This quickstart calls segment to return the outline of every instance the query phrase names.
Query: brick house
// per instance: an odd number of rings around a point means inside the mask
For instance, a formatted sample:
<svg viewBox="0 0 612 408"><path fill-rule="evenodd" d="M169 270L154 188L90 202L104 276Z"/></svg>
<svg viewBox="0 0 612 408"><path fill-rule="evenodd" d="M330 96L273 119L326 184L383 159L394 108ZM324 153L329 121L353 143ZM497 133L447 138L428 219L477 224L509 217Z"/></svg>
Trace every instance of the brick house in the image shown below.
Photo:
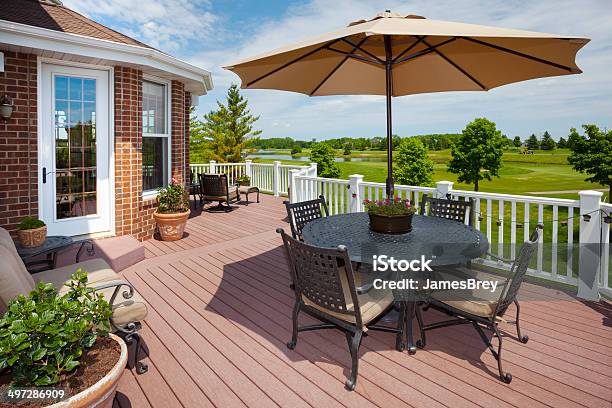
<svg viewBox="0 0 612 408"><path fill-rule="evenodd" d="M154 232L155 188L166 185L172 177L186 183L189 176L189 108L197 98L213 88L210 72L175 58L95 22L65 7L58 0L1 0L0 5L0 95L12 97L14 108L10 119L0 119L0 225L12 232L25 215L37 216L47 223L49 235L92 236L132 235L140 240L150 238Z"/></svg>

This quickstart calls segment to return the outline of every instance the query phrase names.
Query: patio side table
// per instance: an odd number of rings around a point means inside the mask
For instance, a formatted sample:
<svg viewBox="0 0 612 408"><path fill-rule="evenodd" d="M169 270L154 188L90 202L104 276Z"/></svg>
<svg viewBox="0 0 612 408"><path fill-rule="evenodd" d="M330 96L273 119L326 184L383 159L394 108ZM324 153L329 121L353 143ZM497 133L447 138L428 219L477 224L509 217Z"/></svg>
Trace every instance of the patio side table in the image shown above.
<svg viewBox="0 0 612 408"><path fill-rule="evenodd" d="M256 193L257 195L257 203L259 203L259 197L260 191L258 187L252 186L241 186L243 185L239 186L239 191L240 195L245 195L246 199L246 205L250 204L249 203L248 195L251 193Z"/></svg>
<svg viewBox="0 0 612 408"><path fill-rule="evenodd" d="M15 246L19 255L30 273L35 273L50 269L55 269L57 261L57 255L60 250L68 248L75 244L72 238L67 236L48 236L42 246L31 248L25 248L16 240ZM94 255L94 246L92 240L87 239L78 242L80 245L76 258L76 262L79 262L83 250L86 249L89 255ZM30 259L45 255L45 258L28 261Z"/></svg>
<svg viewBox="0 0 612 408"><path fill-rule="evenodd" d="M343 245L347 248L351 261L362 264L363 274L367 268L372 274L373 256L382 254L393 257L397 260L407 260L420 259L422 255L431 260L431 267L465 263L486 253L489 247L487 237L481 232L459 222L437 217L418 215L413 215L412 232L405 234L385 234L373 232L369 228L369 218L367 212L358 213L340 214L316 219L306 224L302 232L304 241L309 244L324 247L333 248ZM417 352L412 337L412 322L416 313L417 302L426 298L426 294L418 290L393 291L396 300L407 305L407 348L410 353ZM415 278L415 276L398 276L398 278ZM378 274L371 277L380 277Z"/></svg>

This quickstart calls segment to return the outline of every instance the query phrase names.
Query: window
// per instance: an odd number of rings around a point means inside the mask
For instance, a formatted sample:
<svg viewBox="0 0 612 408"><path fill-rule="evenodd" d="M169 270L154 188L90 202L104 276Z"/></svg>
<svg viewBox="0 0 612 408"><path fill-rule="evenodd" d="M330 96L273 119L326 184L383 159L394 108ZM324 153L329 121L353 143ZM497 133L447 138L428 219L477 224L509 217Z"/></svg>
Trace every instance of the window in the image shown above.
<svg viewBox="0 0 612 408"><path fill-rule="evenodd" d="M166 186L168 184L170 163L169 162L169 151L170 141L168 123L168 85L166 84L144 80L142 88L143 92L142 101L142 129L143 133L142 154L143 188L144 192L154 192L157 188Z"/></svg>

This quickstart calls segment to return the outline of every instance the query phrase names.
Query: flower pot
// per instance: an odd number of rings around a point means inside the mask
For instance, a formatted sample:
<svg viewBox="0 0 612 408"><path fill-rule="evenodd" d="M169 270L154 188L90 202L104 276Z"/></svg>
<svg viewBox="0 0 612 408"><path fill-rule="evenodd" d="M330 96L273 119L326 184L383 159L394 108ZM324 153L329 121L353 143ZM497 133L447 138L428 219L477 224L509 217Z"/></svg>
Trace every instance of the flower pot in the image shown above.
<svg viewBox="0 0 612 408"><path fill-rule="evenodd" d="M413 214L401 215L391 215L393 216L368 213L370 221L369 225L371 230L378 233L395 234L402 234L410 232L412 229L412 220Z"/></svg>
<svg viewBox="0 0 612 408"><path fill-rule="evenodd" d="M66 400L56 403L47 408L83 408L87 407L108 408L112 407L118 383L125 370L128 357L128 352L127 347L124 341L113 333L109 336L120 345L121 351L120 357L116 363L104 377L88 388L80 392Z"/></svg>
<svg viewBox="0 0 612 408"><path fill-rule="evenodd" d="M184 233L187 220L190 214L189 210L179 213L161 213L155 212L153 215L158 227L161 238L164 241L175 241L181 239Z"/></svg>
<svg viewBox="0 0 612 408"><path fill-rule="evenodd" d="M47 232L47 226L41 226L43 227L33 229L23 230L18 230L17 235L22 247L28 248L32 248L41 246L44 242L46 238Z"/></svg>

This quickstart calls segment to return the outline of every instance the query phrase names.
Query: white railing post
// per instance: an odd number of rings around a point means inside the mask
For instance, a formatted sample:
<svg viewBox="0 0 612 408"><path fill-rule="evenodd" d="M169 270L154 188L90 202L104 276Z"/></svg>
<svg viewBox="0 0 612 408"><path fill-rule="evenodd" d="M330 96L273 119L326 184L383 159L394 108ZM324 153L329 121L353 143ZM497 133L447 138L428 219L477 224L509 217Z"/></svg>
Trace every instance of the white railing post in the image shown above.
<svg viewBox="0 0 612 408"><path fill-rule="evenodd" d="M317 177L317 163L313 163L315 162L311 163L310 162L310 167L309 176L312 177Z"/></svg>
<svg viewBox="0 0 612 408"><path fill-rule="evenodd" d="M249 179L252 179L252 160L248 159L246 159L245 162L245 175L249 177Z"/></svg>
<svg viewBox="0 0 612 408"><path fill-rule="evenodd" d="M274 161L273 174L273 192L274 196L279 196L280 194L280 176L281 162L279 161Z"/></svg>
<svg viewBox="0 0 612 408"><path fill-rule="evenodd" d="M212 174L216 174L216 161L214 160L210 160L209 165L209 173Z"/></svg>
<svg viewBox="0 0 612 408"><path fill-rule="evenodd" d="M579 192L580 209L579 256L578 291L577 296L583 299L597 301L600 299L599 290L599 276L602 258L601 253L601 211L600 213L602 192L588 190Z"/></svg>
<svg viewBox="0 0 612 408"><path fill-rule="evenodd" d="M296 176L300 174L300 170L294 169L289 170L288 190L289 200L292 204L298 202L298 198L297 200L298 194L297 187Z"/></svg>
<svg viewBox="0 0 612 408"><path fill-rule="evenodd" d="M349 176L349 181L350 191L352 199L351 204L348 210L353 213L356 212L363 212L363 206L361 194L361 187L360 185L363 181L364 176L359 174L354 174Z"/></svg>
<svg viewBox="0 0 612 408"><path fill-rule="evenodd" d="M453 182L447 181L438 181L440 182L436 182L436 192L434 193L434 197L437 198L447 198L447 194L450 193L453 187Z"/></svg>

